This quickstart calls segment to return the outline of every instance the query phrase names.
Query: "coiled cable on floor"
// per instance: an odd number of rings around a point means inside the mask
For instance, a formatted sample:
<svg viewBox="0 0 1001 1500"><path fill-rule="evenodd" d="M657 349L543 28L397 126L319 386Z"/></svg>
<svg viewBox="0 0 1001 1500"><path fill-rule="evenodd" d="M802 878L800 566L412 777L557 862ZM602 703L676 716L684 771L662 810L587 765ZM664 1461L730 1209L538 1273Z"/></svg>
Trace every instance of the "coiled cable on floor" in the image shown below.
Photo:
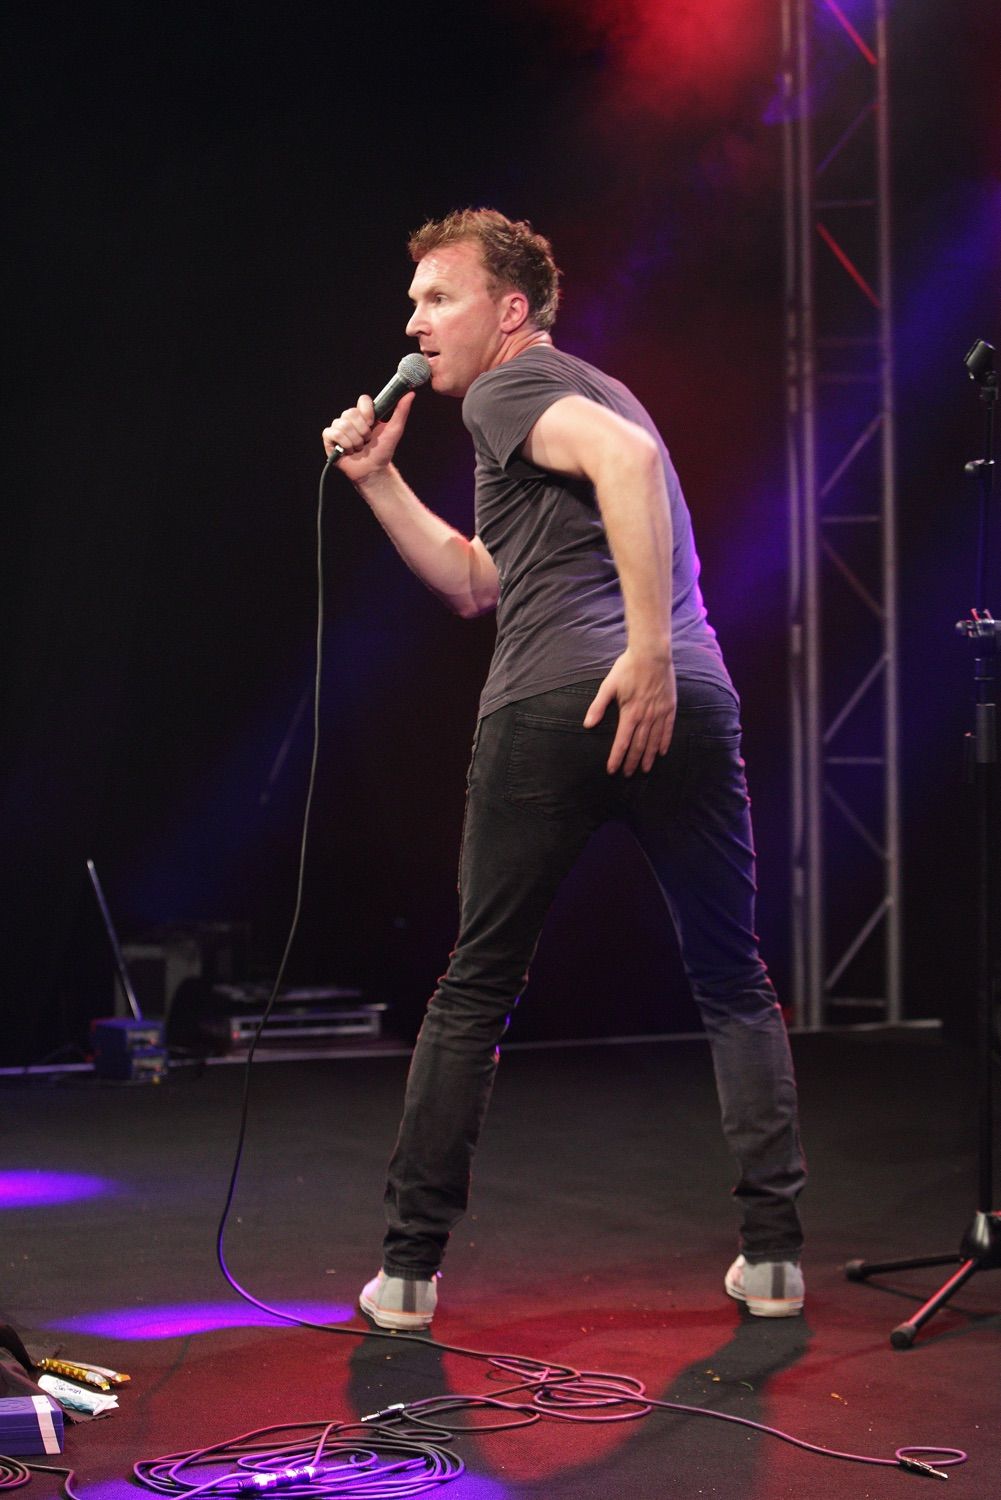
<svg viewBox="0 0 1001 1500"><path fill-rule="evenodd" d="M15 1458L0 1455L0 1489L13 1489L21 1486L30 1480L30 1472L25 1464Z"/></svg>
<svg viewBox="0 0 1001 1500"><path fill-rule="evenodd" d="M58 1466L24 1462L16 1458L0 1455L0 1490L18 1488L28 1483L32 1473L55 1473L63 1476L62 1491L68 1500L79 1500L71 1482L76 1478L74 1469Z"/></svg>
<svg viewBox="0 0 1001 1500"><path fill-rule="evenodd" d="M279 990L296 933L302 901L306 851L318 756L323 617L322 523L324 482L329 464L321 477L317 516L317 558L318 596L312 754L302 827L294 914L274 987L248 1052L237 1148L216 1238L217 1260L226 1282L247 1303L293 1326L348 1336L420 1342L437 1350L479 1360L517 1381L493 1394L447 1395L394 1404L355 1423L304 1424L259 1430L214 1447L136 1463L133 1474L146 1487L171 1498L199 1493L234 1494L282 1487L292 1500L308 1496L360 1496L367 1500L416 1495L464 1472L462 1461L450 1449L437 1446L464 1432L491 1432L530 1425L544 1418L595 1424L636 1420L658 1410L725 1421L778 1439L815 1455L946 1479L945 1468L966 1462L968 1455L960 1448L904 1446L887 1458L832 1450L739 1415L650 1397L639 1379L609 1372L584 1371L512 1354L486 1351L432 1341L426 1335L344 1327L301 1318L270 1305L244 1288L229 1271L224 1252L225 1231L237 1184L247 1128L250 1074L257 1043ZM319 1437L308 1453L301 1441L264 1450L255 1441L281 1431L318 1431ZM443 1415L465 1411L497 1414L460 1427L440 1423ZM203 1466L235 1464L237 1470L195 1483L189 1474ZM502 1397L515 1395L524 1399L506 1402Z"/></svg>
<svg viewBox="0 0 1001 1500"><path fill-rule="evenodd" d="M570 1371L541 1365L533 1372L531 1362L500 1356L485 1356L494 1367L512 1372L516 1364L527 1378L499 1394L527 1393L529 1404L522 1406L502 1402L498 1396L490 1398L491 1403L521 1414L521 1420L512 1419L503 1426L527 1425L532 1418L547 1417L593 1424L633 1420L661 1411L724 1421L780 1440L814 1455L873 1466L893 1467L929 1477L946 1479L945 1468L964 1464L969 1456L959 1448L922 1445L904 1446L895 1450L893 1457L882 1457L832 1449L740 1415L653 1397L636 1377L597 1371ZM439 1418L450 1410L463 1410L485 1401L484 1397L451 1395L405 1403L379 1414L383 1419L421 1425L427 1416ZM450 1427L450 1431L483 1430L478 1426L466 1430Z"/></svg>
<svg viewBox="0 0 1001 1500"><path fill-rule="evenodd" d="M345 1423L296 1423L259 1429L209 1447L138 1462L132 1471L141 1484L161 1495L189 1499L197 1495L238 1496L281 1490L287 1500L313 1500L317 1497L361 1497L365 1500L402 1500L462 1475L464 1462L451 1450L420 1438L357 1421ZM217 1471L207 1478L199 1477L199 1471L210 1468ZM298 1434L275 1444L278 1434Z"/></svg>

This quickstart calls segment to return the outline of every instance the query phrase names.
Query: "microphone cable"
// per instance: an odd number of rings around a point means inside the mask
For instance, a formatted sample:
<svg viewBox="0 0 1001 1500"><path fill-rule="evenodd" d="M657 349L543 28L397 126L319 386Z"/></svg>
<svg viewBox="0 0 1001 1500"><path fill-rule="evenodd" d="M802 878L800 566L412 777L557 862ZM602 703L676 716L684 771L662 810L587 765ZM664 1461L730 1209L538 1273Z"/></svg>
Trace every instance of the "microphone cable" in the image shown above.
<svg viewBox="0 0 1001 1500"><path fill-rule="evenodd" d="M76 1474L74 1469L65 1467L30 1462L0 1454L0 1490L7 1490L21 1487L29 1482L32 1473L49 1473L63 1475L62 1491L68 1500L81 1500L73 1486Z"/></svg>
<svg viewBox="0 0 1001 1500"><path fill-rule="evenodd" d="M368 1500L389 1500L421 1493L463 1473L462 1460L441 1445L459 1434L491 1432L532 1425L544 1418L592 1423L638 1420L658 1410L725 1421L780 1440L819 1456L947 1479L946 1468L968 1461L962 1449L927 1445L899 1447L891 1458L833 1450L739 1415L651 1397L636 1377L573 1367L534 1358L443 1343L423 1334L320 1323L283 1311L257 1297L235 1279L225 1259L225 1233L235 1195L248 1127L251 1072L256 1048L278 996L300 920L306 856L319 753L321 683L325 610L323 566L323 517L326 479L339 454L328 459L319 479L316 528L317 611L313 705L313 743L301 830L296 893L289 932L272 989L247 1051L237 1147L216 1235L216 1258L224 1279L242 1300L273 1317L297 1327L349 1337L414 1342L489 1365L492 1379L514 1375L515 1382L492 1394L453 1394L394 1404L352 1422L295 1423L262 1429L214 1446L137 1462L133 1474L145 1487L172 1498L213 1491L223 1495L281 1487L292 1500L314 1497L364 1496ZM464 1411L497 1412L495 1421L443 1426L439 1417ZM235 1463L237 1471L196 1483L188 1474L205 1464ZM289 1430L313 1436L308 1448L301 1440L263 1449L255 1442Z"/></svg>
<svg viewBox="0 0 1001 1500"><path fill-rule="evenodd" d="M250 1042L245 1064L240 1118L233 1162L216 1237L216 1255L224 1276L243 1297L248 1295L230 1277L224 1257L223 1240L235 1193L244 1151L249 1114L250 1086L254 1056L261 1037L277 1001L300 922L305 880L305 867L320 747L320 716L325 600L323 565L323 520L325 480L336 459L333 455L326 462L319 481L316 520L316 573L317 603L314 652L315 665L313 690L312 747L301 829L294 906L285 945L271 990Z"/></svg>

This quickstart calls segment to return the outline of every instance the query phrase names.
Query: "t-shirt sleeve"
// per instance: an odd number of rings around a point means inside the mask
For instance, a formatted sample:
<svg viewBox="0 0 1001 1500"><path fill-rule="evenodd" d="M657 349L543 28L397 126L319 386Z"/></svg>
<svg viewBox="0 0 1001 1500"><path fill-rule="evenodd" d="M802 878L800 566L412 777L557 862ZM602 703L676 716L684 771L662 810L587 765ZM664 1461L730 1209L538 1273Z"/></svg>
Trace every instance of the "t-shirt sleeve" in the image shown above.
<svg viewBox="0 0 1001 1500"><path fill-rule="evenodd" d="M538 418L557 400L574 393L571 387L550 371L538 368L529 362L516 359L478 377L464 397L462 418L479 452L484 449L490 453L501 468L505 468L518 452Z"/></svg>

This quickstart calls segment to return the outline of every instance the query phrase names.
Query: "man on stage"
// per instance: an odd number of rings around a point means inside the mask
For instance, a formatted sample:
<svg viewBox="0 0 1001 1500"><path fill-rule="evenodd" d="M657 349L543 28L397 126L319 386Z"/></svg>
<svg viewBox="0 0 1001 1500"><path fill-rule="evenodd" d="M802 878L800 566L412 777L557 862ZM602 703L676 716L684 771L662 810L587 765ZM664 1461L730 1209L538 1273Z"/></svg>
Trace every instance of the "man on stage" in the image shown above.
<svg viewBox="0 0 1001 1500"><path fill-rule="evenodd" d="M480 705L470 773L459 875L460 927L451 962L429 1003L411 1062L401 1127L389 1170L382 1270L362 1290L360 1305L379 1327L404 1330L428 1327L437 1304L437 1275L451 1230L466 1209L471 1162L495 1078L499 1042L524 985L544 917L561 882L598 826L612 818L629 827L646 855L678 935L685 969L710 1042L725 1136L739 1168L740 1253L725 1275L725 1291L762 1317L793 1315L803 1308L802 1233L795 1202L805 1180L793 1070L784 1021L754 937L754 854L740 742L739 704L701 598L690 518L670 456L648 413L622 384L552 345L559 275L547 240L492 210L478 208L426 224L411 238L413 314L406 328L430 364L432 389L458 399L475 448L475 536L466 538L423 505L392 463L414 397L406 395L389 421L377 424L368 395L324 430L326 450L343 449L340 464L410 567L450 608L466 618L496 609L497 640Z"/></svg>

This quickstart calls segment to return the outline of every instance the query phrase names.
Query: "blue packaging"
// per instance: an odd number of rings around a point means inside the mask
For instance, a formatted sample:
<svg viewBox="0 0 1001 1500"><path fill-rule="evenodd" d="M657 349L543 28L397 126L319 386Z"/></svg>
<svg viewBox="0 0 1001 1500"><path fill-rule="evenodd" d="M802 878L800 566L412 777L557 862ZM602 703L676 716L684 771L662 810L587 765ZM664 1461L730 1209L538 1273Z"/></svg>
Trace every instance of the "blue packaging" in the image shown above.
<svg viewBox="0 0 1001 1500"><path fill-rule="evenodd" d="M41 1395L0 1398L0 1452L15 1456L38 1454L61 1454L63 1442L63 1411L49 1396Z"/></svg>

